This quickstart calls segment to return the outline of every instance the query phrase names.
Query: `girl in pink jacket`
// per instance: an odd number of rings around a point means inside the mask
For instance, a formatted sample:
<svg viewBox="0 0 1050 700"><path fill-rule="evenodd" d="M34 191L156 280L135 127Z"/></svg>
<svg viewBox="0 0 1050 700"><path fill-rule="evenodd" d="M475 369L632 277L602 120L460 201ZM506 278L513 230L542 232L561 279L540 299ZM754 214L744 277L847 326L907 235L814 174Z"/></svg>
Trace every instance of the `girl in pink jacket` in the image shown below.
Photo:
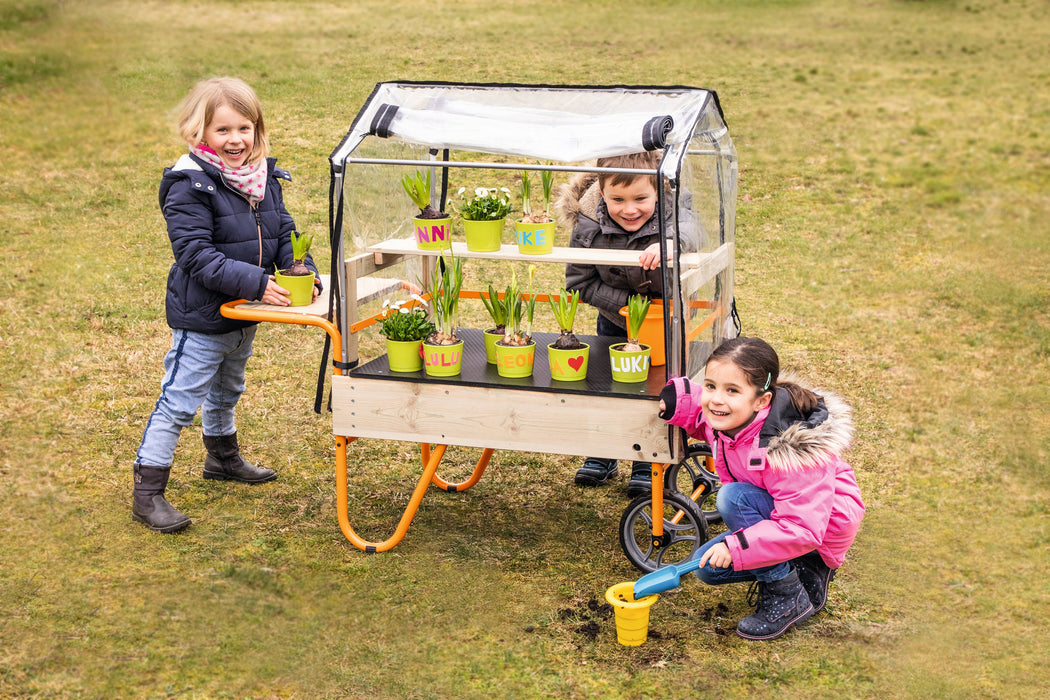
<svg viewBox="0 0 1050 700"><path fill-rule="evenodd" d="M865 510L853 470L839 455L850 445L853 429L849 406L832 394L819 395L793 382L779 380L779 357L770 345L759 338L741 337L723 342L708 359L701 387L683 377L670 380L661 394L660 417L712 446L716 469L722 484L715 503L728 531L711 539L700 548L698 578L712 585L757 580L758 598L756 612L738 622L737 633L748 640L772 640L825 607L829 583L855 537Z"/></svg>

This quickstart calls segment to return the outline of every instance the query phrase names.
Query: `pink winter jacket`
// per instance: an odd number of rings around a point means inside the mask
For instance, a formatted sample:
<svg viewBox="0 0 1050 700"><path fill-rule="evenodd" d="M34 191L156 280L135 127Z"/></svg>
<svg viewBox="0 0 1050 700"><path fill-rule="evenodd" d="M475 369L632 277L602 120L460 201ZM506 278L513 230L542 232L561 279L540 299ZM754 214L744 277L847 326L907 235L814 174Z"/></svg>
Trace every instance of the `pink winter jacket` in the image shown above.
<svg viewBox="0 0 1050 700"><path fill-rule="evenodd" d="M682 377L667 382L674 390L673 414L666 421L685 429L690 436L707 442L712 446L717 473L722 483L737 481L751 483L769 492L774 501L774 510L769 518L724 539L732 556L734 570L749 570L787 561L816 549L827 566L839 568L858 530L865 510L853 470L839 455L849 447L854 429L849 406L835 395L823 391L818 407L808 416L799 415L785 390L777 391L771 405L759 412L755 419L732 438L713 430L703 417L700 402L702 387Z"/></svg>

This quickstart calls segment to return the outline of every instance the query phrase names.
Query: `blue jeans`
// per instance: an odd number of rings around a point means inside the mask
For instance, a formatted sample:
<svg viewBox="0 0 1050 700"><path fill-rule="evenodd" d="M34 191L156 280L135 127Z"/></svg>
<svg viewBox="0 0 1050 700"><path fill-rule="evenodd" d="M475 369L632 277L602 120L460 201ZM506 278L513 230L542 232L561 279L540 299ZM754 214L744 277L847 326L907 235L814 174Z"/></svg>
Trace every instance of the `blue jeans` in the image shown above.
<svg viewBox="0 0 1050 700"><path fill-rule="evenodd" d="M733 533L763 520L769 519L774 507L774 500L766 490L752 484L741 482L732 482L721 485L716 497L716 507L728 530L703 544L694 558L700 559L706 551ZM707 564L696 571L696 575L704 582L713 585L756 580L766 583L781 580L791 572L790 562L783 562L772 566L751 570L736 571L732 568L715 568Z"/></svg>
<svg viewBox="0 0 1050 700"><path fill-rule="evenodd" d="M236 432L234 409L245 388L245 366L252 353L252 344L257 329L254 325L224 334L212 335L178 329L173 329L173 343L164 360L165 372L160 395L147 423L136 458L138 464L163 467L172 465L177 443L182 429L191 424L197 410L201 409L203 433L209 436L225 436Z"/></svg>
<svg viewBox="0 0 1050 700"><path fill-rule="evenodd" d="M620 327L600 314L597 316L596 329L596 334L600 336L606 336L620 338L626 338L627 334L626 330Z"/></svg>

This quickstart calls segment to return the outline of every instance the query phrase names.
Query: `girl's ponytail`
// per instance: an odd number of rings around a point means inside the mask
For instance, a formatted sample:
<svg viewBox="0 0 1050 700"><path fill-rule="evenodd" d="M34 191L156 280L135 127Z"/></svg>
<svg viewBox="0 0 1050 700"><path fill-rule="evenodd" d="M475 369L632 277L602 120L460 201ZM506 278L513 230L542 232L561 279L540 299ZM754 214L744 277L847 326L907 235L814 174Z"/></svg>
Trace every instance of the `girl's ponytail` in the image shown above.
<svg viewBox="0 0 1050 700"><path fill-rule="evenodd" d="M801 415L807 415L817 408L818 398L812 391L793 382L779 382L775 385L778 390L783 390L787 392L794 407Z"/></svg>

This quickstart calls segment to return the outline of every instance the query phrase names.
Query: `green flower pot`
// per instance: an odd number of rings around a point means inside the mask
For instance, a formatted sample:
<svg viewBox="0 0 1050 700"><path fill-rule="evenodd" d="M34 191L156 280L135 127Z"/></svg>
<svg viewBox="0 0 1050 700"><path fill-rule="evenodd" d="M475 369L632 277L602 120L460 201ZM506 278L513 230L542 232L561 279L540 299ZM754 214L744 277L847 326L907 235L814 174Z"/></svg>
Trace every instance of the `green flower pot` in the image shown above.
<svg viewBox="0 0 1050 700"><path fill-rule="evenodd" d="M488 221L463 220L464 233L468 250L474 252L492 252L500 250L502 244L501 237L505 219Z"/></svg>
<svg viewBox="0 0 1050 700"><path fill-rule="evenodd" d="M275 280L278 285L290 292L291 306L305 306L311 304L313 300L313 291L315 279L315 274L290 276L283 274L285 271L278 270L275 274Z"/></svg>
<svg viewBox="0 0 1050 700"><path fill-rule="evenodd" d="M386 346L388 363L391 371L396 372L417 372L423 368L422 341L399 341L387 339Z"/></svg>
<svg viewBox="0 0 1050 700"><path fill-rule="evenodd" d="M531 342L526 346L505 346L497 343L495 347L496 355L496 362L498 374L503 377L528 377L532 375L533 371L536 343Z"/></svg>
<svg viewBox="0 0 1050 700"><path fill-rule="evenodd" d="M452 345L431 345L424 341L422 345L424 366L427 375L438 377L446 377L459 375L461 371L463 348L465 344L461 341Z"/></svg>
<svg viewBox="0 0 1050 700"><path fill-rule="evenodd" d="M589 345L584 343L582 348L569 350L554 348L552 343L548 348L548 355L551 379L561 381L578 381L586 378L589 355Z"/></svg>
<svg viewBox="0 0 1050 700"><path fill-rule="evenodd" d="M534 255L548 254L552 253L556 226L555 222L537 223L524 223L520 222L515 222L516 237L519 253Z"/></svg>
<svg viewBox="0 0 1050 700"><path fill-rule="evenodd" d="M503 338L504 333L491 329L483 332L484 341L486 353L486 357L488 364L496 364L496 342Z"/></svg>
<svg viewBox="0 0 1050 700"><path fill-rule="evenodd" d="M609 347L609 354L611 366L612 380L623 383L634 383L646 381L650 365L650 346L642 345L642 351L626 351L622 349L626 344L622 343Z"/></svg>
<svg viewBox="0 0 1050 700"><path fill-rule="evenodd" d="M414 234L418 250L435 250L450 249L452 236L451 217L447 217L440 219L429 219L413 218Z"/></svg>

